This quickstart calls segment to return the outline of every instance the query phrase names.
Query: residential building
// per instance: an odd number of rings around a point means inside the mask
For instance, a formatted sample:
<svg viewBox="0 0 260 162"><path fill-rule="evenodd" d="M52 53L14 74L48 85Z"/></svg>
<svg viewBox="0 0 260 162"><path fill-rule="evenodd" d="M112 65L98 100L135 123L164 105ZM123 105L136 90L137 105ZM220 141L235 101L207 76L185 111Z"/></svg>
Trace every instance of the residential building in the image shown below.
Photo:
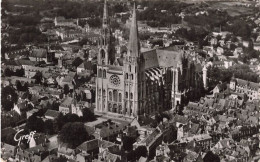
<svg viewBox="0 0 260 162"><path fill-rule="evenodd" d="M247 95L249 98L249 100L259 99L260 95L260 84L258 83L248 81L241 79L236 78L232 78L232 80L230 82L230 89L238 93L247 94Z"/></svg>

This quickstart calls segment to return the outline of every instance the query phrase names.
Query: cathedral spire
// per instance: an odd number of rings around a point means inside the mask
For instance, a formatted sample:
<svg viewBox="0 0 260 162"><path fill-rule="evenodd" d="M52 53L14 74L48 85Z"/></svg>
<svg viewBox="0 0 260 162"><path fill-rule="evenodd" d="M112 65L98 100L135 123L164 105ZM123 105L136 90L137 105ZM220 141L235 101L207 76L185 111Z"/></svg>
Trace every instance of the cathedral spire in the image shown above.
<svg viewBox="0 0 260 162"><path fill-rule="evenodd" d="M133 12L132 16L132 20L130 30L129 42L128 47L128 51L130 56L134 56L138 57L139 55L139 47L140 49L139 43L138 32L138 28L137 24L136 15L135 2L134 4Z"/></svg>
<svg viewBox="0 0 260 162"><path fill-rule="evenodd" d="M107 2L108 1L104 0L104 7L103 18L103 22L102 27L105 28L108 26L108 15Z"/></svg>

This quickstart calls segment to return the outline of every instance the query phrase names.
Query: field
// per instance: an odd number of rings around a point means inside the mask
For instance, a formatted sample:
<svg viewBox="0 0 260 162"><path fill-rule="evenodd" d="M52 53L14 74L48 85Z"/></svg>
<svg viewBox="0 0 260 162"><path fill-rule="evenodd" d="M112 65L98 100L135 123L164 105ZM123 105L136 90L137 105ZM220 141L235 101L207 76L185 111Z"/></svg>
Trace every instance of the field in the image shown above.
<svg viewBox="0 0 260 162"><path fill-rule="evenodd" d="M235 17L233 16L238 16L245 15L253 13L251 8L250 8L245 5L249 3L235 2L218 2L214 1L216 2L206 2L211 5L210 6L211 8L216 9L226 10L230 16Z"/></svg>

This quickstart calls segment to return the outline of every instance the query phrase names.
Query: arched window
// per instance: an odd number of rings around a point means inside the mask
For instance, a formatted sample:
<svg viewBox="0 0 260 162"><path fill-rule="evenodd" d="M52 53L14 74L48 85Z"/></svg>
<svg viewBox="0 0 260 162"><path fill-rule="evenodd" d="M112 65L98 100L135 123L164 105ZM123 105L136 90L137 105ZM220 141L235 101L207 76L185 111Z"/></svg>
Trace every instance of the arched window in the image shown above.
<svg viewBox="0 0 260 162"><path fill-rule="evenodd" d="M112 110L112 106L110 102L108 105L108 111L111 112Z"/></svg>
<svg viewBox="0 0 260 162"><path fill-rule="evenodd" d="M132 73L131 75L131 79L132 81L134 77Z"/></svg>
<svg viewBox="0 0 260 162"><path fill-rule="evenodd" d="M131 72L131 65L129 65L129 72Z"/></svg>
<svg viewBox="0 0 260 162"><path fill-rule="evenodd" d="M118 93L117 90L114 90L113 92L113 96L114 102L117 102L118 98L117 100L118 97Z"/></svg>
<svg viewBox="0 0 260 162"><path fill-rule="evenodd" d="M128 73L125 74L125 79L128 79Z"/></svg>
<svg viewBox="0 0 260 162"><path fill-rule="evenodd" d="M130 93L130 99L133 99L133 93Z"/></svg>
<svg viewBox="0 0 260 162"><path fill-rule="evenodd" d="M122 111L122 107L123 106L119 105L119 114L120 114L124 113Z"/></svg>
<svg viewBox="0 0 260 162"><path fill-rule="evenodd" d="M122 95L123 94L119 93L119 102L122 102Z"/></svg>
<svg viewBox="0 0 260 162"><path fill-rule="evenodd" d="M113 106L113 112L116 113L117 111L117 105L115 103Z"/></svg>
<svg viewBox="0 0 260 162"><path fill-rule="evenodd" d="M103 49L99 52L101 53L101 58L105 58L105 51Z"/></svg>
<svg viewBox="0 0 260 162"><path fill-rule="evenodd" d="M127 113L128 106L128 102L126 100L125 105L125 110Z"/></svg>
<svg viewBox="0 0 260 162"><path fill-rule="evenodd" d="M106 78L106 70L104 68L103 73L103 78Z"/></svg>
<svg viewBox="0 0 260 162"><path fill-rule="evenodd" d="M110 90L109 95L109 100L112 101L112 92Z"/></svg>
<svg viewBox="0 0 260 162"><path fill-rule="evenodd" d="M128 98L128 92L125 93L125 98Z"/></svg>
<svg viewBox="0 0 260 162"><path fill-rule="evenodd" d="M103 96L107 95L106 94L106 90L103 90Z"/></svg>
<svg viewBox="0 0 260 162"><path fill-rule="evenodd" d="M99 69L98 76L101 77L102 77L102 71L103 70Z"/></svg>

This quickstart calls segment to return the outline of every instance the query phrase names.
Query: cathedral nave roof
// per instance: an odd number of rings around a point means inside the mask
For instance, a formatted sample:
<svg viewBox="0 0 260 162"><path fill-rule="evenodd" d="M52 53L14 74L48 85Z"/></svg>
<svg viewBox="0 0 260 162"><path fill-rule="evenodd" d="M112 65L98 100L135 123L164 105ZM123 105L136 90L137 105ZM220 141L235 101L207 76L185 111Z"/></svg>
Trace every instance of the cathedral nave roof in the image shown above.
<svg viewBox="0 0 260 162"><path fill-rule="evenodd" d="M182 56L183 52L181 50L175 49L161 48L163 49L156 49L141 53L142 56L144 60L145 68L146 69L148 69L156 67L177 67L177 64L182 61Z"/></svg>

